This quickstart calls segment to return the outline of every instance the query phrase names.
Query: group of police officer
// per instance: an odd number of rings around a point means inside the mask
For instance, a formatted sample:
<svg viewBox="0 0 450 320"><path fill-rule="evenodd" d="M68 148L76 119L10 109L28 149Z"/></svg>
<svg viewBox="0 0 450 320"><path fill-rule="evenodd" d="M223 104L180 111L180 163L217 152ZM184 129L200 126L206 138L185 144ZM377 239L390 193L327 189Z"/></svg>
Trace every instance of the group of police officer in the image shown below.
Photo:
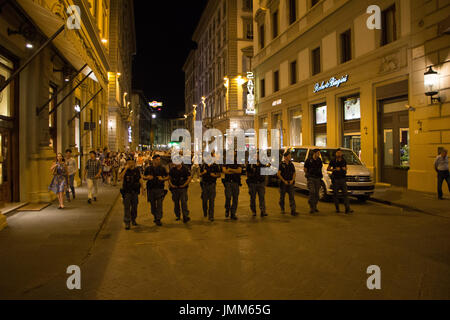
<svg viewBox="0 0 450 320"><path fill-rule="evenodd" d="M164 188L167 180L174 204L174 211L177 221L190 222L188 203L188 190L192 177L189 167L182 164L175 165L169 170L162 165L160 155L155 155L150 166L145 169L142 178L140 170L136 166L134 158L128 159L127 164L121 173L121 178L124 182L121 192L123 196L125 213L123 217L127 231L132 225L136 226L138 198L142 181L146 181L147 198L151 205L151 210L156 226L162 226L163 208L163 201L168 192ZM204 164L200 166L201 187L202 191L201 197L204 217L214 222L214 213L217 181L224 173L225 177L221 180L225 188L225 217L237 221L237 212L243 167L236 163L221 166L216 163ZM261 218L267 217L265 198L266 178L262 171L266 167L258 160L256 164L248 164L246 168L247 182L250 198L250 207L254 217L257 216L256 198L259 197L259 206ZM292 161L290 152L286 152L277 174L280 181L280 207L283 214L285 213L285 198L288 193L292 217L297 215L295 197L295 191L296 171ZM323 164L320 155L320 150L314 150L311 157L305 162L304 170L308 181L310 213L313 214L319 212L317 208L323 176L322 170ZM327 169L331 174L333 182L336 210L339 214L339 190L343 195L347 215L353 212L350 208L347 192L346 178L347 165L341 151L337 150L336 156ZM214 150L210 155L215 159Z"/></svg>

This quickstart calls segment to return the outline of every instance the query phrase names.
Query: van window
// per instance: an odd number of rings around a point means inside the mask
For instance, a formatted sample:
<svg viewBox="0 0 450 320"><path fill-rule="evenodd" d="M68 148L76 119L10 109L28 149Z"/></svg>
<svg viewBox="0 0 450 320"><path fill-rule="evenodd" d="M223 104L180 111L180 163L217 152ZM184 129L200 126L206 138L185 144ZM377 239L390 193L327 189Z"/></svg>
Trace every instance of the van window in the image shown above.
<svg viewBox="0 0 450 320"><path fill-rule="evenodd" d="M358 157L353 151L349 150L342 150L344 159L345 159L348 165L362 165L362 164ZM322 149L321 152L322 160L324 164L329 164L331 160L335 158L336 149Z"/></svg>
<svg viewBox="0 0 450 320"><path fill-rule="evenodd" d="M306 161L306 158L308 150L306 149L294 149L293 154L293 161L297 163L302 163Z"/></svg>

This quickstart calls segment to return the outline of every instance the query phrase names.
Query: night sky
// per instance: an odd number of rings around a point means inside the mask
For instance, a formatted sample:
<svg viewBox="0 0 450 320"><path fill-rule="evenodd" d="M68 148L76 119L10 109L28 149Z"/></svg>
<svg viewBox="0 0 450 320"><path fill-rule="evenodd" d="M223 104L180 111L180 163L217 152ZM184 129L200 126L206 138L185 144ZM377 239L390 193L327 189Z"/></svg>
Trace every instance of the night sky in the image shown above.
<svg viewBox="0 0 450 320"><path fill-rule="evenodd" d="M134 0L135 18L137 41L137 50L133 65L133 89L142 89L150 101L156 100L163 102L165 106L162 115L165 119L184 115L184 74L182 68L190 50L195 48L195 44L191 39L202 13L207 3L207 0L160 1Z"/></svg>

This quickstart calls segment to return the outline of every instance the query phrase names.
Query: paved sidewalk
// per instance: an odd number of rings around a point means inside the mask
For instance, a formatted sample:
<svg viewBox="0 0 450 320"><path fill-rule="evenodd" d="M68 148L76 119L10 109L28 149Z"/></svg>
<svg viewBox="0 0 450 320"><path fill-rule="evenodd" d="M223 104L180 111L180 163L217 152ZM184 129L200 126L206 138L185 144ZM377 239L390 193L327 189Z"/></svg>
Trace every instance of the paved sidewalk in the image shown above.
<svg viewBox="0 0 450 320"><path fill-rule="evenodd" d="M2 261L8 261L8 263L0 263L0 299L5 299L22 294L39 287L66 272L67 267L85 260L89 255L97 235L109 214L120 194L118 187L102 186L99 190L98 201L91 205L87 204L87 188L82 187L77 189L77 200L65 204L66 210L58 210L56 202L49 207L40 212L23 212L14 214L7 219L8 227L0 232L0 243L7 244L0 246L0 256Z"/></svg>
<svg viewBox="0 0 450 320"><path fill-rule="evenodd" d="M374 201L402 208L406 210L416 211L427 214L450 218L450 198L447 193L444 197L444 200L437 200L437 194L414 191L399 187L377 186L375 193L372 198L372 201Z"/></svg>

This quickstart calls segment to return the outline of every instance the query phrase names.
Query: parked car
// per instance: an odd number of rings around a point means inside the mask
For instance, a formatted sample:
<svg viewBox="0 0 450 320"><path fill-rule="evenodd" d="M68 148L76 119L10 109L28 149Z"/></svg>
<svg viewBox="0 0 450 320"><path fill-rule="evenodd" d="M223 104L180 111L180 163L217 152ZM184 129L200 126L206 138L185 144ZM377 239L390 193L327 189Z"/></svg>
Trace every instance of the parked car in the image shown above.
<svg viewBox="0 0 450 320"><path fill-rule="evenodd" d="M306 160L311 156L314 149L320 149L321 153L321 157L324 164L323 171L324 176L320 195L322 200L326 199L333 194L331 177L327 171L328 165L335 155L337 148L319 147L292 147L287 149L292 150L293 158L293 162L296 169L296 187L307 191L307 180L304 171L304 165ZM357 197L361 201L367 201L373 194L375 190L375 185L374 180L369 170L361 161L354 151L350 149L341 148L344 158L347 162L348 169L347 174L347 182L349 195Z"/></svg>

